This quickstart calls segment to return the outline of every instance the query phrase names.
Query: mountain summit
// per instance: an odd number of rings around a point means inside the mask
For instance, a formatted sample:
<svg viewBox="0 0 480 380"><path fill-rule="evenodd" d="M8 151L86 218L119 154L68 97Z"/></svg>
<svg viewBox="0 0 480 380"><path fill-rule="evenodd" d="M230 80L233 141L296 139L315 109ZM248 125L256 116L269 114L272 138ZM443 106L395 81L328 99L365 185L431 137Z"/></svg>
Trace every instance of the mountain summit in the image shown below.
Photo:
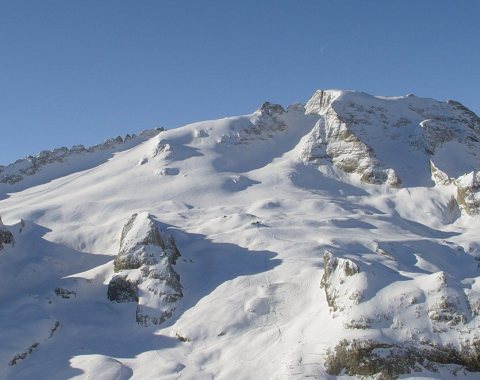
<svg viewBox="0 0 480 380"><path fill-rule="evenodd" d="M270 378L274 379L317 378L394 378L405 376L477 378L480 371L480 220L480 118L456 101L443 102L409 95L401 97L380 97L352 91L318 90L307 103L285 107L267 102L251 114L201 122L170 130L156 129L86 148L82 146L46 151L0 168L0 308L0 379L63 378L141 379L146 378Z"/></svg>

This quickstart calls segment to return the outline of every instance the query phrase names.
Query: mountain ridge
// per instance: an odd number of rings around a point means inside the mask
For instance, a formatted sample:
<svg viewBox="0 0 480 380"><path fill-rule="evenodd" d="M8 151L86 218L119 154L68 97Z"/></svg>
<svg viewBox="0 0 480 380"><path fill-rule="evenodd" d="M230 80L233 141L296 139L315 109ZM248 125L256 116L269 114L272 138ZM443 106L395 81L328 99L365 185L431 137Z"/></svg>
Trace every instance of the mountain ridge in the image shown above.
<svg viewBox="0 0 480 380"><path fill-rule="evenodd" d="M307 103L284 107L266 102L251 114L201 122L161 132L122 149L78 156L92 159L89 165L55 171L66 162L48 163L15 184L0 183L3 247L0 251L0 307L4 310L0 325L0 378L68 378L94 376L105 378L335 378L394 378L416 374L433 377L475 379L479 372L480 275L479 210L480 123L475 114L458 104L414 97L375 97L355 91L317 91ZM42 364L53 359L51 368Z"/></svg>

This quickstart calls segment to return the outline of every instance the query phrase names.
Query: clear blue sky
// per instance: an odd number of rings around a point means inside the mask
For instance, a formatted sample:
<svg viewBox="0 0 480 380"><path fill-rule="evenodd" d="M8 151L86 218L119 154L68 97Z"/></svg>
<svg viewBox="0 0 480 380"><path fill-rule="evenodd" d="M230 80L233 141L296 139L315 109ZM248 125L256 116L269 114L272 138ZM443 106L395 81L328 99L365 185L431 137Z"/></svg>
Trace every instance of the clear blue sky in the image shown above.
<svg viewBox="0 0 480 380"><path fill-rule="evenodd" d="M286 104L298 101L305 102L315 89L335 88L360 90L377 95L401 95L412 93L441 100L456 99L480 115L480 0L368 1L272 1L206 1L40 0L0 0L0 165L42 150L81 143L87 145L98 143L106 138L159 126L173 128L190 122L252 112L265 100Z"/></svg>

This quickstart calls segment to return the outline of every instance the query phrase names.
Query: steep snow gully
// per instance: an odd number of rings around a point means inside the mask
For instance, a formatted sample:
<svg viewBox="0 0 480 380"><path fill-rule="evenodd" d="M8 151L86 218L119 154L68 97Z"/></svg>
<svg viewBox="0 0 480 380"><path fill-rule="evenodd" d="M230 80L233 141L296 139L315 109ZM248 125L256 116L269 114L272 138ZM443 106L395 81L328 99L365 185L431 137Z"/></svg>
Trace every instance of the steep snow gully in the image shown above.
<svg viewBox="0 0 480 380"><path fill-rule="evenodd" d="M479 378L480 368L480 118L456 101L443 102L411 96L381 97L353 91L317 91L305 105L295 103L286 108L267 102L250 115L201 122L170 130L159 129L111 140L91 148L78 147L49 150L0 168L0 379L82 379L223 379L378 378Z"/></svg>

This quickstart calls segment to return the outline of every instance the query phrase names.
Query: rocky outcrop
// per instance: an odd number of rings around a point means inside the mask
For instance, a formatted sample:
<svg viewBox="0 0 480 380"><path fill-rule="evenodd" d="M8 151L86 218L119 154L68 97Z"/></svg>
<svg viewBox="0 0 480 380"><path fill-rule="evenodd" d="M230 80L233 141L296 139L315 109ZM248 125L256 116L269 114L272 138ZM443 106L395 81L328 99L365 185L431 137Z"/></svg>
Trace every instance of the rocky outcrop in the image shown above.
<svg viewBox="0 0 480 380"><path fill-rule="evenodd" d="M230 147L235 146L239 149L243 149L242 145L246 145L261 141L271 140L275 135L286 130L288 126L284 116L289 112L295 112L302 116L304 115L304 109L302 105L295 104L289 107L287 111L280 105L266 102L252 114L247 117L239 117L232 121L226 131L215 139L216 143L221 147ZM179 161L200 155L198 151L187 144L168 139L160 139L153 149L151 155L166 161ZM206 129L200 129L193 133L194 138L198 139L202 139L210 135ZM159 175L165 175L162 173L158 172Z"/></svg>
<svg viewBox="0 0 480 380"><path fill-rule="evenodd" d="M273 116L284 114L285 110L281 105L277 104L273 104L267 101L263 103L259 110L259 112L263 115L267 115L271 117L275 117Z"/></svg>
<svg viewBox="0 0 480 380"><path fill-rule="evenodd" d="M13 235L6 227L1 224L0 225L0 250L2 250L3 249L5 245L9 245L13 246L14 244L14 239Z"/></svg>
<svg viewBox="0 0 480 380"><path fill-rule="evenodd" d="M265 102L253 115L253 117L249 120L244 120L242 124L235 128L235 132L232 134L223 136L220 143L227 143L236 145L247 144L259 140L265 140L270 139L278 133L286 130L288 126L282 116L288 112L295 112L299 110L292 105L287 112L281 105Z"/></svg>
<svg viewBox="0 0 480 380"><path fill-rule="evenodd" d="M468 308L466 298L463 292L461 294L449 285L446 276L444 272L439 272L430 276L432 285L426 292L427 298L427 315L431 322L433 332L444 332L458 325L463 325L467 323L468 317L464 311Z"/></svg>
<svg viewBox="0 0 480 380"><path fill-rule="evenodd" d="M128 280L126 274L117 274L112 277L109 283L107 292L107 296L109 300L116 302L138 302L138 296L137 283L133 281Z"/></svg>
<svg viewBox="0 0 480 380"><path fill-rule="evenodd" d="M174 267L180 253L172 236L164 237L160 232L152 216L147 213L140 213L132 216L123 228L121 235L119 252L114 261L114 269L115 273L109 283L107 295L112 302L137 302L136 321L142 325L159 324L171 317L176 308L178 301L183 297L179 276Z"/></svg>
<svg viewBox="0 0 480 380"><path fill-rule="evenodd" d="M447 213L453 217L447 218L452 221L459 217L461 211L471 216L480 214L480 172L474 171L456 178L450 178L447 174L436 167L433 162L430 162L432 176L432 180L438 185L448 186L453 184L456 188L456 197L451 200L448 205Z"/></svg>
<svg viewBox="0 0 480 380"><path fill-rule="evenodd" d="M466 342L457 347L450 345L439 345L425 343L419 346L415 346L410 343L403 345L384 343L371 340L354 340L350 341L344 340L340 341L335 348L327 353L325 364L326 372L332 375L339 375L343 372L351 376L374 376L385 380L396 379L401 375L420 371L426 369L437 373L439 365L457 365L452 370L454 372L464 368L468 371L476 372L480 371L480 341L476 339Z"/></svg>
<svg viewBox="0 0 480 380"><path fill-rule="evenodd" d="M39 341L32 343L27 349L22 352L15 354L13 358L7 363L11 366L15 366L18 362L25 359L37 349L40 345ZM50 328L48 336L41 341L47 341L53 337L53 336L59 328L60 326L60 321L56 320Z"/></svg>
<svg viewBox="0 0 480 380"><path fill-rule="evenodd" d="M402 182L393 169L383 167L379 160L375 157L375 152L353 132L349 125L355 119L342 117L331 105L343 93L335 91L317 91L306 105L306 113L313 113L321 116L311 133L299 157L305 162L311 164L320 164L324 161L332 162L334 166L348 173L358 173L362 181L371 184L386 184L393 187L399 187Z"/></svg>
<svg viewBox="0 0 480 380"><path fill-rule="evenodd" d="M172 146L168 143L163 141L160 141L155 148L153 152L153 157L161 156L161 157L165 159L169 159L172 158L173 154L174 154Z"/></svg>
<svg viewBox="0 0 480 380"><path fill-rule="evenodd" d="M0 166L0 183L3 183L12 185L23 180L25 176L29 176L33 175L46 165L58 162L64 162L74 156L82 154L90 154L100 151L104 151L117 148L120 148L136 141L140 142L146 139L154 136L164 130L162 127L149 130L145 130L138 135L134 134L128 134L124 137L118 136L115 138L108 139L102 143L86 148L82 145L76 145L69 149L66 147L57 148L53 150L45 150L34 156L30 155L23 159L18 160L11 164L6 166Z"/></svg>
<svg viewBox="0 0 480 380"><path fill-rule="evenodd" d="M317 165L332 164L344 172L357 174L361 181L372 184L384 184L391 187L431 185L431 179L437 184L450 184L452 179L480 166L480 119L472 112L457 102L440 102L429 99L418 98L412 95L395 98L376 97L352 91L320 90L315 93L305 106L306 113L318 115L319 119L303 145L299 158L308 164Z"/></svg>
<svg viewBox="0 0 480 380"><path fill-rule="evenodd" d="M480 214L480 172L476 171L473 171L469 173L462 176L455 180L455 184L457 188L457 201L461 209L469 215L476 215Z"/></svg>
<svg viewBox="0 0 480 380"><path fill-rule="evenodd" d="M444 185L446 186L451 184L453 180L453 179L449 177L446 173L437 168L434 163L430 160L430 168L432 180L438 185Z"/></svg>
<svg viewBox="0 0 480 380"><path fill-rule="evenodd" d="M480 304L480 289L478 277L468 277L476 273L475 258L456 247L438 245L435 254L437 265L442 265L446 255L454 255L459 264L464 266L461 271L467 278L461 280L451 274L452 268L446 265L447 270L430 273L420 268L418 272L404 277L389 268L398 268L409 254L410 246L385 243L376 243L375 256L368 254L355 260L350 259L352 253L328 251L324 253L324 271L321 282L332 316L342 320L346 338L328 352L325 364L327 372L333 375L344 373L353 376L376 376L387 379L394 379L400 375L426 369L436 371L439 365L453 364L470 371L480 371L480 337L477 332L478 328ZM432 253L414 249L415 260L420 263ZM388 337L384 342L369 339L377 329L382 329L382 336ZM350 330L355 330L355 334L345 333Z"/></svg>
<svg viewBox="0 0 480 380"><path fill-rule="evenodd" d="M323 255L324 269L324 273L321 280L321 288L324 288L328 305L335 311L342 311L346 308L352 305L357 304L362 300L362 289L352 286L355 281L352 281L352 277L357 275L361 272L359 266L351 260L342 258L336 258L331 252L327 251Z"/></svg>
<svg viewBox="0 0 480 380"><path fill-rule="evenodd" d="M287 124L282 117L286 112L282 106L277 104L273 104L269 102L265 102L256 112L254 118L234 135L229 137L225 135L223 142L232 142L237 145L240 144L247 144L252 141L269 139L273 137L276 133L281 132L287 129Z"/></svg>
<svg viewBox="0 0 480 380"><path fill-rule="evenodd" d="M470 309L474 317L480 316L480 292L478 291L473 291L469 289L467 292L468 300Z"/></svg>
<svg viewBox="0 0 480 380"><path fill-rule="evenodd" d="M36 349L38 348L39 344L38 342L35 342L23 352L17 354L9 361L9 365L12 366L16 365L20 360L23 360Z"/></svg>

